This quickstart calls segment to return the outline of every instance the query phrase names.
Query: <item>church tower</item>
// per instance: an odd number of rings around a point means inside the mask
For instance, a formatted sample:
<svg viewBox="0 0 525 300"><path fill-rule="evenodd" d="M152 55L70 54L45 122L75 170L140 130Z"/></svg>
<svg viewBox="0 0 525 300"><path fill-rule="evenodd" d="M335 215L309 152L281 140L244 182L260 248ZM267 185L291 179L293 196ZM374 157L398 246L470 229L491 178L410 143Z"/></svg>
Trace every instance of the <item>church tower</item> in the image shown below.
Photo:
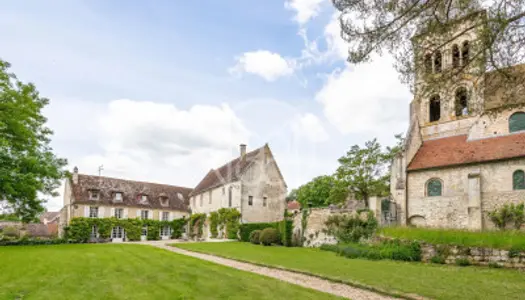
<svg viewBox="0 0 525 300"><path fill-rule="evenodd" d="M414 90L414 99L411 105L411 120L419 124L422 140L465 134L479 115L483 112L483 75L485 71L485 56L479 45L483 32L485 16L485 11L478 11L462 16L458 16L450 19L446 18L447 23L442 24L437 20L429 21L425 28L421 28L419 32L412 40L416 62L416 66Z"/></svg>

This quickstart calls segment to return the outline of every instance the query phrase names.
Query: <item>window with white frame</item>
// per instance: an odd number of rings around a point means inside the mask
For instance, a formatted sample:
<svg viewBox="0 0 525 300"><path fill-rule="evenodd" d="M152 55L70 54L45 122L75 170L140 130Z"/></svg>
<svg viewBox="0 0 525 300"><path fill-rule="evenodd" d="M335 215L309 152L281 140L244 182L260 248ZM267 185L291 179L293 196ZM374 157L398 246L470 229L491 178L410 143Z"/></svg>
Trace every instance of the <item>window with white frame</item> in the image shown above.
<svg viewBox="0 0 525 300"><path fill-rule="evenodd" d="M168 226L163 226L161 229L161 236L170 236L170 234L171 228Z"/></svg>
<svg viewBox="0 0 525 300"><path fill-rule="evenodd" d="M123 208L115 208L114 211L114 217L118 219L124 218L123 217Z"/></svg>
<svg viewBox="0 0 525 300"><path fill-rule="evenodd" d="M95 226L92 226L91 231L91 238L97 238L98 234L98 230L97 226L93 225Z"/></svg>
<svg viewBox="0 0 525 300"><path fill-rule="evenodd" d="M147 210L142 210L141 213L141 219L145 220L149 218L149 211Z"/></svg>
<svg viewBox="0 0 525 300"><path fill-rule="evenodd" d="M122 239L124 236L124 232L123 228L119 226L114 226L112 230L112 235L110 236L114 239Z"/></svg>
<svg viewBox="0 0 525 300"><path fill-rule="evenodd" d="M98 207L90 207L89 210L89 217L92 218L98 218Z"/></svg>
<svg viewBox="0 0 525 300"><path fill-rule="evenodd" d="M89 193L89 199L92 200L99 200L99 191L97 190L90 190Z"/></svg>
<svg viewBox="0 0 525 300"><path fill-rule="evenodd" d="M164 221L169 221L169 212L162 212L162 215L161 220Z"/></svg>
<svg viewBox="0 0 525 300"><path fill-rule="evenodd" d="M139 202L143 204L147 204L148 202L148 196L146 195L139 195Z"/></svg>
<svg viewBox="0 0 525 300"><path fill-rule="evenodd" d="M114 193L114 201L117 202L122 202L123 200L123 196L121 192L118 192Z"/></svg>
<svg viewBox="0 0 525 300"><path fill-rule="evenodd" d="M146 226L144 226L142 227L141 236L147 236L148 232L148 227Z"/></svg>

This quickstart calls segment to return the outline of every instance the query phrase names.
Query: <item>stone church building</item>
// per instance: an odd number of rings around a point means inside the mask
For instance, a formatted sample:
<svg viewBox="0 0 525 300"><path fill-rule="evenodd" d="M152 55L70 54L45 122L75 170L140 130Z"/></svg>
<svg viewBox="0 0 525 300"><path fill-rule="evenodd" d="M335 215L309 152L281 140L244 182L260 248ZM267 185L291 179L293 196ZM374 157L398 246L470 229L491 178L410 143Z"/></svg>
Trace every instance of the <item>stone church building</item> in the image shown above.
<svg viewBox="0 0 525 300"><path fill-rule="evenodd" d="M415 49L426 49L415 56L423 62L421 68L416 70L414 98L410 105L410 123L403 152L394 159L392 166L391 193L398 210L398 216L401 224L432 227L460 228L478 230L494 227L486 213L506 203L518 203L525 200L525 92L517 83L511 92L502 72L487 70L485 53L474 56L475 47L483 29L478 21L486 17L486 12L480 11L454 20L455 26L450 26L452 32L438 34L420 33L411 40ZM443 79L444 84L437 87L428 83L430 78L436 79L452 70L461 70L450 79ZM515 74L525 74L525 65L517 65L505 70ZM451 42L447 37L457 35ZM441 46L432 50L434 43Z"/></svg>

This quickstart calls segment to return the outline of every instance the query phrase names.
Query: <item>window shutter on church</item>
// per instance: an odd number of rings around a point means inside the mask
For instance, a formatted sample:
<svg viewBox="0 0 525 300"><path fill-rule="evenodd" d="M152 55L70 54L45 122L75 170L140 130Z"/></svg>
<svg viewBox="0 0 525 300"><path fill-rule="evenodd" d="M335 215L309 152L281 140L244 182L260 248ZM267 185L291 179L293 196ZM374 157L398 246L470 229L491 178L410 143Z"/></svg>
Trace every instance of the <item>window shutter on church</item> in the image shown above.
<svg viewBox="0 0 525 300"><path fill-rule="evenodd" d="M84 217L89 217L89 214L90 210L89 206L85 206L84 213Z"/></svg>
<svg viewBox="0 0 525 300"><path fill-rule="evenodd" d="M98 218L104 218L104 211L105 213L104 207L99 207L98 210Z"/></svg>
<svg viewBox="0 0 525 300"><path fill-rule="evenodd" d="M114 217L115 215L115 208L112 207L110 210L110 216L108 217Z"/></svg>
<svg viewBox="0 0 525 300"><path fill-rule="evenodd" d="M122 217L125 219L129 218L128 217L128 209L126 208L124 208L123 213L124 216Z"/></svg>

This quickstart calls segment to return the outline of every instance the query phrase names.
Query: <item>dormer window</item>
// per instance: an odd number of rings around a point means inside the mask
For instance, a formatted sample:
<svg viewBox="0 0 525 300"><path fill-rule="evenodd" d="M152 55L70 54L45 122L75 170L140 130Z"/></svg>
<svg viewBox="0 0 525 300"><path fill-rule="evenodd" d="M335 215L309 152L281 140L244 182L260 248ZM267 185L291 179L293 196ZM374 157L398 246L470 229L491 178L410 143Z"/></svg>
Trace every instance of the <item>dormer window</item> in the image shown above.
<svg viewBox="0 0 525 300"><path fill-rule="evenodd" d="M148 196L143 194L142 194L138 196L138 200L140 204L148 204Z"/></svg>
<svg viewBox="0 0 525 300"><path fill-rule="evenodd" d="M163 206L168 206L169 204L169 200L167 196L161 196L160 198L159 196L160 204Z"/></svg>
<svg viewBox="0 0 525 300"><path fill-rule="evenodd" d="M92 200L99 200L99 194L100 194L98 190L90 190L89 193L89 199Z"/></svg>
<svg viewBox="0 0 525 300"><path fill-rule="evenodd" d="M123 194L120 192L115 192L114 195L113 199L115 203L116 202L122 202L123 200Z"/></svg>

